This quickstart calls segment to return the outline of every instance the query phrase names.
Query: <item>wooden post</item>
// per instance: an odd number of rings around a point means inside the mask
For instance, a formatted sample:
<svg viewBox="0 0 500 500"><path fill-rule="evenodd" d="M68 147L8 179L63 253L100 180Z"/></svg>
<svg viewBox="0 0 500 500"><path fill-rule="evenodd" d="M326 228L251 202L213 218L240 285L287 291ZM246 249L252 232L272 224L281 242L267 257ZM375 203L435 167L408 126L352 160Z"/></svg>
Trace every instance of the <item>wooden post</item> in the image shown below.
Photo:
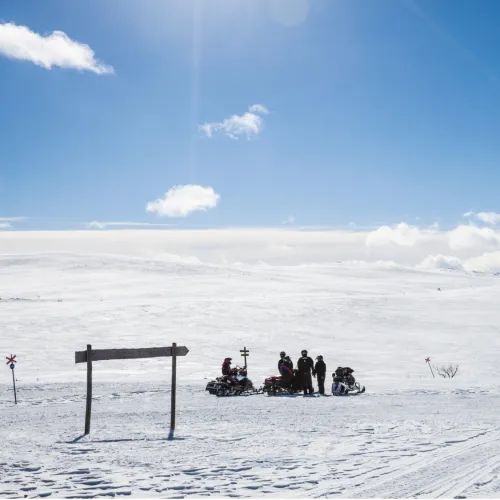
<svg viewBox="0 0 500 500"><path fill-rule="evenodd" d="M85 422L85 435L90 433L91 410L92 398L92 345L87 345L87 391L86 409Z"/></svg>
<svg viewBox="0 0 500 500"><path fill-rule="evenodd" d="M249 356L250 352L248 351L246 347L245 346L243 350L240 350L241 356L243 356L244 357L245 369L247 369L247 356Z"/></svg>
<svg viewBox="0 0 500 500"><path fill-rule="evenodd" d="M92 350L92 345L87 345L87 351L75 351L75 363L87 363L87 394L85 424L85 435L90 433L91 410L92 398L92 363L97 361L123 359L140 359L156 357L172 357L172 364L171 421L169 439L173 439L175 428L176 394L176 360L177 356L186 356L190 350L185 346L178 346L174 342L171 347L128 348L120 349L100 349Z"/></svg>
<svg viewBox="0 0 500 500"><path fill-rule="evenodd" d="M176 399L176 343L172 343L172 373L171 396L171 421L170 428L169 439L173 439L174 435L175 427L175 421Z"/></svg>
<svg viewBox="0 0 500 500"><path fill-rule="evenodd" d="M12 370L13 386L15 402L16 406L17 404L17 399L16 390L15 379L14 368L12 368Z"/></svg>

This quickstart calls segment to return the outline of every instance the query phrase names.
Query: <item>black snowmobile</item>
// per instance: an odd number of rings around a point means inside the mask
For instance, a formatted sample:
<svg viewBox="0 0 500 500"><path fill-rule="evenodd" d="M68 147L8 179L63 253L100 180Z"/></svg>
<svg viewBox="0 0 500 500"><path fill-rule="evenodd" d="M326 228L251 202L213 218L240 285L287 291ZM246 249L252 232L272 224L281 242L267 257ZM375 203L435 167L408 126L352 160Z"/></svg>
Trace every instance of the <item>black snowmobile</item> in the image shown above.
<svg viewBox="0 0 500 500"><path fill-rule="evenodd" d="M255 394L259 392L254 387L252 382L248 377L246 368L236 367L231 370L231 374L222 376L208 382L206 389L210 394L218 396L237 396Z"/></svg>
<svg viewBox="0 0 500 500"><path fill-rule="evenodd" d="M355 371L351 368L347 367L338 367L332 375L333 379L332 388L332 394L335 396L343 396L351 394L360 394L365 392L365 387L361 385L357 382L352 374Z"/></svg>

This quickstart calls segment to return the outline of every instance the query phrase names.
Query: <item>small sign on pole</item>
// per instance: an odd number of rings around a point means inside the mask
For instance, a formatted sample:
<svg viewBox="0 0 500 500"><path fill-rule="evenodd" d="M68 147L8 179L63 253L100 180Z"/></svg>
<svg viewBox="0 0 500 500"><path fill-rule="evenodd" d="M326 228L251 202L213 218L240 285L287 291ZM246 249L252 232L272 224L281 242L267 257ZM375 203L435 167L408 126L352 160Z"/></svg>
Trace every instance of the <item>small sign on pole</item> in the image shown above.
<svg viewBox="0 0 500 500"><path fill-rule="evenodd" d="M7 364L11 370L12 373L13 387L14 396L15 404L17 404L17 397L15 381L15 363L17 363L16 356L11 354L12 355L6 357L7 361L6 365Z"/></svg>
<svg viewBox="0 0 500 500"><path fill-rule="evenodd" d="M106 360L129 359L139 359L157 357L172 357L172 380L171 403L171 418L169 439L173 439L175 427L176 387L176 360L177 356L186 356L190 350L185 346L178 346L174 342L171 347L128 349L111 349L93 350L91 345L87 345L87 351L75 351L75 363L87 363L87 393L86 404L85 427L85 435L90 433L92 395L92 362Z"/></svg>
<svg viewBox="0 0 500 500"><path fill-rule="evenodd" d="M247 350L245 346L243 350L240 350L241 356L244 357L245 369L247 369L247 357L248 357L250 353L251 352Z"/></svg>
<svg viewBox="0 0 500 500"><path fill-rule="evenodd" d="M430 357L427 357L425 360L428 364L433 377L434 378L435 378L434 371L433 373L432 367L430 363Z"/></svg>

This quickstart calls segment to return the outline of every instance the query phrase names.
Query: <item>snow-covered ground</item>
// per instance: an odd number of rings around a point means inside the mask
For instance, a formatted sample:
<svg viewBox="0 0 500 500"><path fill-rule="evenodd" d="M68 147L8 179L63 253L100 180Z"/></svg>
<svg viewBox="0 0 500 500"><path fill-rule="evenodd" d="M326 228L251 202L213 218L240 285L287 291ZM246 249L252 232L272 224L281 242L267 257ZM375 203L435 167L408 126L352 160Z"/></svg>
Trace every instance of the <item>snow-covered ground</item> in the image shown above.
<svg viewBox="0 0 500 500"><path fill-rule="evenodd" d="M290 267L192 264L124 257L37 254L0 256L0 347L2 355L17 354L18 406L13 405L10 370L5 365L0 380L0 497L84 497L124 495L174 497L194 496L365 497L500 497L499 357L500 353L500 278L496 276L421 270L377 264L345 264ZM244 345L250 350L249 375L258 387L269 374L275 374L279 351L286 350L294 361L305 347L313 357L322 353L328 366L327 384L335 367L350 365L368 392L356 397L269 397L215 398L204 391L206 381L219 373L223 357L237 357ZM90 343L96 348L165 346L173 342L188 346L190 353L178 362L179 380L176 440L168 441L170 359L95 362L92 432L82 438L85 406L85 366L74 364L74 353ZM434 366L452 363L460 365L456 379L433 379L424 360L429 355Z"/></svg>

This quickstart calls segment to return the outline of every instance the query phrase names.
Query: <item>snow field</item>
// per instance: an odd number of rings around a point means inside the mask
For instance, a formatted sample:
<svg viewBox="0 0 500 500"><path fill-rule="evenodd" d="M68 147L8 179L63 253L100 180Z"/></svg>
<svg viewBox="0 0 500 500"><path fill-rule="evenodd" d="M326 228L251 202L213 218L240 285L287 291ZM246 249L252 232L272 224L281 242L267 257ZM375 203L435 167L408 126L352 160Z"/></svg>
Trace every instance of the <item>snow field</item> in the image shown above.
<svg viewBox="0 0 500 500"><path fill-rule="evenodd" d="M499 277L451 272L345 265L288 267L187 264L121 257L42 254L27 256L0 256L0 346L5 354L18 354L17 373L20 405L13 406L10 371L6 366L0 385L0 497L94 497L122 495L176 497L218 496L343 497L500 497L499 397L500 309L497 304L500 288ZM277 373L278 354L283 349L295 360L304 347L312 357L322 353L328 366L327 388L337 365L351 366L358 381L368 388L364 395L342 398L265 397L217 398L204 392L206 382L218 374L224 356L237 361L243 345L250 349L249 376L258 387L266 376ZM170 361L166 358L130 361L95 362L92 434L82 438L85 402L85 365L74 365L74 353L90 343L96 348L164 346L174 342L189 346L189 355L178 360L179 395L176 439L168 442ZM454 380L433 379L424 360L428 355L437 366L450 362L461 365Z"/></svg>

